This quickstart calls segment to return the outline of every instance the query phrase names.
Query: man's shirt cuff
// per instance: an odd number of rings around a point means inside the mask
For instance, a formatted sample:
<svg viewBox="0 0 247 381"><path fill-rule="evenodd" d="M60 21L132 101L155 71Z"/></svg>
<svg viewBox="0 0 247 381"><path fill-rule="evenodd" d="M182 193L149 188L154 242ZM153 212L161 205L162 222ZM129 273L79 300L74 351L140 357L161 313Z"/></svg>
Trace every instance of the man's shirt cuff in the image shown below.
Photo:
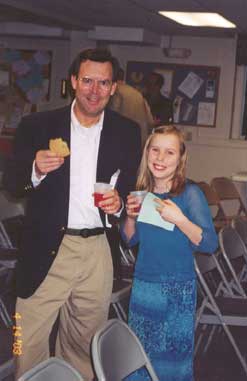
<svg viewBox="0 0 247 381"><path fill-rule="evenodd" d="M34 188L36 188L42 181L47 175L42 175L42 176L38 178L37 173L36 175L35 165L35 161L34 159L32 169L32 173L31 180Z"/></svg>

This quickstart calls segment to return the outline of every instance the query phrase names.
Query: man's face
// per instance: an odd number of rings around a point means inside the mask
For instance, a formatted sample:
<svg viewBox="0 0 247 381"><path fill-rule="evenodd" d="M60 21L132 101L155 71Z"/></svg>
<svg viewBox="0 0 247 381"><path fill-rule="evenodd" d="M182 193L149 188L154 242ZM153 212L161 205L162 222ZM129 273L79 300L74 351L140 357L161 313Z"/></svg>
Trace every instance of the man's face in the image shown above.
<svg viewBox="0 0 247 381"><path fill-rule="evenodd" d="M157 79L155 75L151 74L150 74L146 81L146 87L148 94L152 94L152 93L157 91Z"/></svg>
<svg viewBox="0 0 247 381"><path fill-rule="evenodd" d="M81 63L78 77L72 76L70 81L75 92L76 102L76 107L77 117L97 119L109 101L110 96L114 94L117 84L112 82L112 66L110 62L104 62L104 63L87 60L87 61Z"/></svg>

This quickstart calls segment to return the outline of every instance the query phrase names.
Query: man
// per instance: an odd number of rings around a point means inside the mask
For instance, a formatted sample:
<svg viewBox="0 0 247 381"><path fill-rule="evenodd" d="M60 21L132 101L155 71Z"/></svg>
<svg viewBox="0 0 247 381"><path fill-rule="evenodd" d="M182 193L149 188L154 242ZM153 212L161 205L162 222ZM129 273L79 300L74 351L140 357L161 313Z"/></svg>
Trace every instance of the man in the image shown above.
<svg viewBox="0 0 247 381"><path fill-rule="evenodd" d="M173 105L171 100L165 97L161 93L161 89L164 84L164 77L159 73L155 72L151 72L147 77L145 81L145 96L150 107L152 115L153 115L154 121L156 127L162 125L173 124Z"/></svg>
<svg viewBox="0 0 247 381"><path fill-rule="evenodd" d="M151 131L154 126L154 121L151 113L150 108L142 94L137 90L133 87L127 84L123 81L124 73L121 67L118 72L117 88L113 96L110 101L109 106L111 109L137 122L141 129L142 144L143 146L148 135Z"/></svg>
<svg viewBox="0 0 247 381"><path fill-rule="evenodd" d="M71 106L52 111L30 115L22 120L16 134L14 156L4 175L5 188L15 195L28 195L26 219L20 256L17 268L17 290L18 294L16 310L19 319L18 324L21 328L21 355L17 357L17 378L31 367L49 357L48 339L54 322L59 314L59 326L56 347L56 356L63 358L79 370L87 381L94 379L90 358L90 342L93 335L98 328L107 318L112 289L112 264L110 251L105 232L108 217L118 214L129 191L134 188L136 171L139 163L140 151L140 133L138 125L114 112L106 109L110 96L114 94L116 87L117 62L106 49L89 49L80 53L70 67L71 85L75 94L75 99ZM95 182L110 182L114 177L117 181L115 189L107 193L99 208L95 207L93 201L93 186ZM68 144L70 155L65 159L49 150L49 139L60 138Z"/></svg>

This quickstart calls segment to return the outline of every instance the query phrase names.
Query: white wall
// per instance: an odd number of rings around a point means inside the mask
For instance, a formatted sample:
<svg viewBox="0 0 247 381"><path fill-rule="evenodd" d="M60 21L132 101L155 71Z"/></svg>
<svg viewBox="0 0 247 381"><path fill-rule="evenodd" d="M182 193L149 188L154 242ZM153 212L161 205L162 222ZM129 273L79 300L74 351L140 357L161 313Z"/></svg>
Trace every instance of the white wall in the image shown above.
<svg viewBox="0 0 247 381"><path fill-rule="evenodd" d="M223 39L188 37L173 37L173 47L183 47L191 49L192 53L188 59L169 59L164 56L161 47L156 47L115 44L109 45L112 52L119 60L122 66L126 67L127 62L131 60L151 62L178 63L178 64L219 66L221 70L220 78L216 124L215 128L188 126L183 129L191 133L192 139L187 142L189 154L188 176L196 180L204 179L208 181L215 176L230 176L234 172L247 170L247 142L235 139L239 136L241 120L241 111L244 80L243 69L235 67L236 40L227 38ZM52 108L62 105L70 100L64 101L60 96L60 83L62 78L66 77L69 65L76 54L84 48L96 46L96 41L87 39L87 33L72 31L66 40L51 38L34 38L0 37L0 43L6 42L8 47L12 47L28 49L49 49L53 50L52 75L51 100L47 108ZM167 38L163 37L163 46L165 46Z"/></svg>
<svg viewBox="0 0 247 381"><path fill-rule="evenodd" d="M173 47L182 47L191 49L192 53L190 57L186 59L169 59L164 56L161 47L122 46L110 45L111 49L114 55L118 57L124 68L129 60L137 61L152 62L176 63L192 65L200 65L219 66L221 71L220 78L216 124L215 128L189 126L184 128L185 132L189 131L192 135L192 140L187 143L189 154L188 176L196 180L205 180L209 181L216 176L230 176L234 172L243 171L247 170L247 141L229 139L232 136L236 138L240 136L241 112L243 88L243 70L240 68L237 72L235 64L236 44L236 39L222 39L187 37L178 37L173 39ZM234 108L236 111L234 115Z"/></svg>

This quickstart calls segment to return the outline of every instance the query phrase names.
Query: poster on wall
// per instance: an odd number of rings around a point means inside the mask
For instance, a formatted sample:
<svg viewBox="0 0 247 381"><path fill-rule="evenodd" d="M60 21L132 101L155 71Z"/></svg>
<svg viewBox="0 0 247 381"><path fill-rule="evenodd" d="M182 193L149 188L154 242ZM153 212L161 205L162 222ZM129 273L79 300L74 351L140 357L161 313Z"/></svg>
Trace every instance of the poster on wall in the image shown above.
<svg viewBox="0 0 247 381"><path fill-rule="evenodd" d="M13 136L17 126L23 116L28 114L36 110L38 104L49 101L50 91L51 67L52 55L51 51L12 49L1 48L0 51L0 139ZM1 150L1 141L0 148Z"/></svg>
<svg viewBox="0 0 247 381"><path fill-rule="evenodd" d="M171 100L173 105L173 120L175 124L203 127L215 127L216 123L218 92L220 76L220 69L219 67L172 64L148 62L128 61L127 68L126 79L127 83L135 87L145 95L145 78L152 72L157 72L163 75L164 83L160 93Z"/></svg>

